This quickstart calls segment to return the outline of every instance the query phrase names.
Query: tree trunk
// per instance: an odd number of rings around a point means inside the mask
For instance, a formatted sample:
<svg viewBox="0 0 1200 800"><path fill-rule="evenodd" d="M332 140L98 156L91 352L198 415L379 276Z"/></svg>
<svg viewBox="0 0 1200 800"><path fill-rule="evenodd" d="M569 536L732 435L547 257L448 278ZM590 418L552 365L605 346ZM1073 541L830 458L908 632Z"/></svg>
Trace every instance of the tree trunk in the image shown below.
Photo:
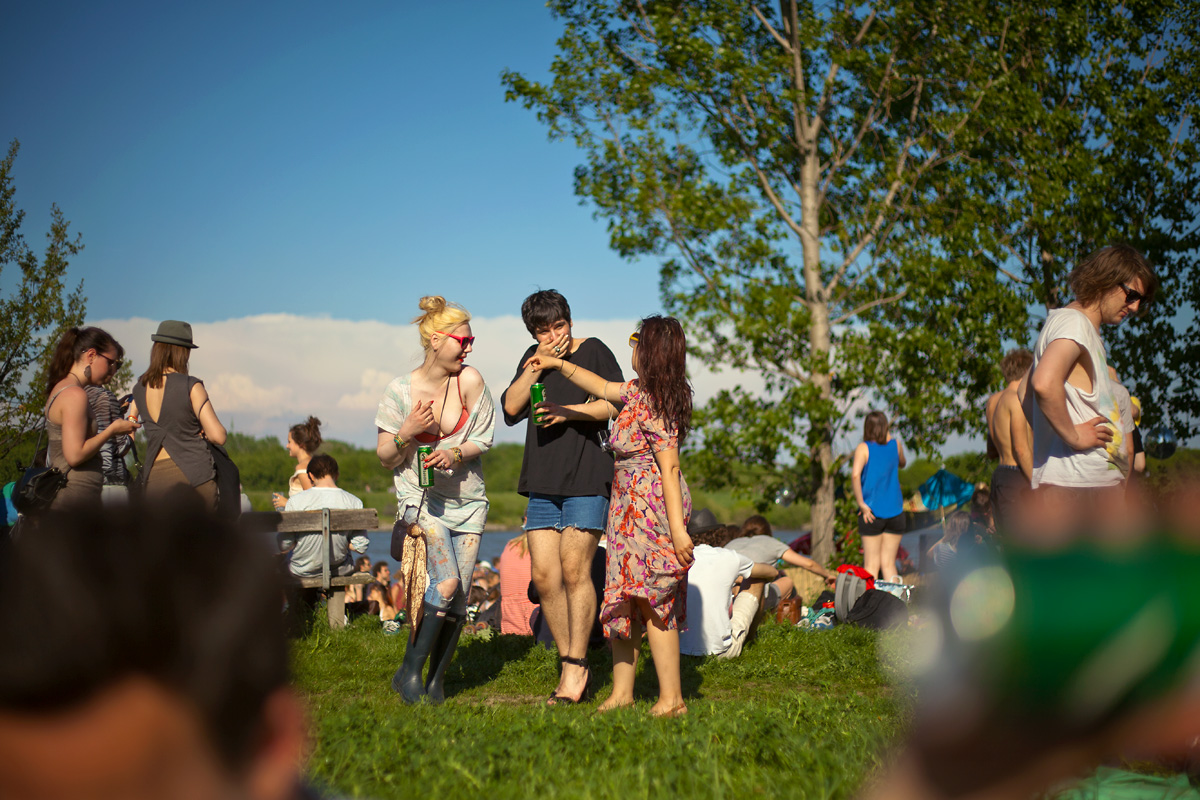
<svg viewBox="0 0 1200 800"><path fill-rule="evenodd" d="M801 166L800 188L802 213L801 225L804 231L802 238L803 268L806 298L810 312L809 347L813 363L823 365L812 370L810 380L818 390L821 400L831 405L824 407L817 419L810 419L814 438L810 454L812 482L814 493L811 504L812 556L821 566L827 563L834 549L835 504L833 467L833 424L827 410L833 403L832 376L827 366L831 347L831 331L828 300L820 265L819 192L820 175L816 136L814 131L805 143L805 151Z"/></svg>

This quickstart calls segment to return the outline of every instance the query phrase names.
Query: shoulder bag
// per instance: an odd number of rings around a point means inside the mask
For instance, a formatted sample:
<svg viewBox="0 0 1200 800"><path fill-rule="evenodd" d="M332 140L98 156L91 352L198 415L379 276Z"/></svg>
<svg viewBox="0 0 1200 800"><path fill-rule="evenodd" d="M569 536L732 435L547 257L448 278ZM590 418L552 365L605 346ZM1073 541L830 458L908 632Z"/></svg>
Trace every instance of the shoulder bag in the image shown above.
<svg viewBox="0 0 1200 800"><path fill-rule="evenodd" d="M11 498L13 505L20 514L29 515L41 512L49 508L59 491L67 485L70 467L65 472L47 464L48 455L43 455L38 466L39 457L42 453L41 446L42 435L45 431L45 419L35 447L33 463L25 469L14 485Z"/></svg>

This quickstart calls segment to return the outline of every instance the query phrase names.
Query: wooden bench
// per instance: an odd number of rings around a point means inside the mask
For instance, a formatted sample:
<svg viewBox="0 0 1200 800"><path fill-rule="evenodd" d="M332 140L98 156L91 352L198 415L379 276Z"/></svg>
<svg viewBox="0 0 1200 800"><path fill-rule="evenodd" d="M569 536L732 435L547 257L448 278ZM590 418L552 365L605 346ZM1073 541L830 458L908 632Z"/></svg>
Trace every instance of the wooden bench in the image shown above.
<svg viewBox="0 0 1200 800"><path fill-rule="evenodd" d="M373 579L369 573L355 573L348 576L332 575L332 533L351 534L360 530L372 531L378 529L378 516L375 509L325 510L281 512L247 512L241 516L241 526L246 530L256 532L273 531L280 534L313 535L320 534L323 538L321 576L299 578L287 572L287 578L303 588L326 590L327 596L327 611L330 627L336 629L343 628L345 623L345 586L367 584Z"/></svg>

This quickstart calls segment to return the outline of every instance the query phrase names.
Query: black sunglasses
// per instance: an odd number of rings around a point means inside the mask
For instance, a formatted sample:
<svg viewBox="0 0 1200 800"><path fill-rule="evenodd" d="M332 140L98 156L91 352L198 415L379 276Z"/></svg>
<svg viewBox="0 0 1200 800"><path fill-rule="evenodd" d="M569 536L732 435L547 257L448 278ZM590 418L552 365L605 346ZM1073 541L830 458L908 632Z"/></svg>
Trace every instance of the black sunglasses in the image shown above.
<svg viewBox="0 0 1200 800"><path fill-rule="evenodd" d="M1147 297L1143 294L1137 291L1131 289L1122 283L1119 287L1125 292L1125 304L1130 305L1137 303L1147 302Z"/></svg>
<svg viewBox="0 0 1200 800"><path fill-rule="evenodd" d="M97 356L104 358L110 365L110 371L115 372L119 370L123 364L123 359L114 359L101 352L97 351Z"/></svg>

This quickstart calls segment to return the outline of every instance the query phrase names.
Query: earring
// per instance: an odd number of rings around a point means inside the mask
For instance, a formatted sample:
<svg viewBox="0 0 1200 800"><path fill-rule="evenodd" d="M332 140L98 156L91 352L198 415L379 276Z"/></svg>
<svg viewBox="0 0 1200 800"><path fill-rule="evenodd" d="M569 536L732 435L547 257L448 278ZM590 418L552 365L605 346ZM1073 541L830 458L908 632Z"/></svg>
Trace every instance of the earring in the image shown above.
<svg viewBox="0 0 1200 800"><path fill-rule="evenodd" d="M92 375L91 368L90 364L85 366L83 373L86 380L90 382Z"/></svg>

